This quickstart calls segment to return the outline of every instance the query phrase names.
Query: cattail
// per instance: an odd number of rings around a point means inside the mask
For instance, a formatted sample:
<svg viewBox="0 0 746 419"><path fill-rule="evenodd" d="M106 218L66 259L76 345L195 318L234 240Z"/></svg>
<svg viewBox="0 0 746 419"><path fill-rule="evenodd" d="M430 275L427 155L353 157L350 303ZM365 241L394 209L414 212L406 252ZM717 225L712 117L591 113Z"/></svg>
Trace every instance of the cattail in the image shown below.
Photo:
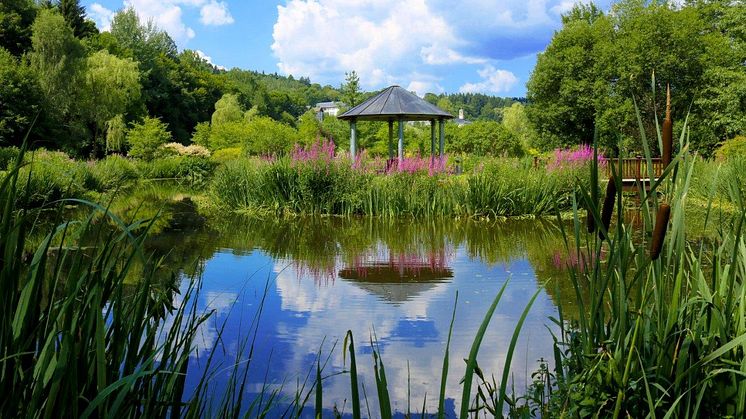
<svg viewBox="0 0 746 419"><path fill-rule="evenodd" d="M592 233L594 232L596 228L595 219L591 213L590 209L588 212L587 210L587 229L588 233Z"/></svg>
<svg viewBox="0 0 746 419"><path fill-rule="evenodd" d="M670 85L667 85L666 114L663 122L662 141L662 162L665 169L670 163L672 158L673 136L671 113L671 106Z"/></svg>
<svg viewBox="0 0 746 419"><path fill-rule="evenodd" d="M606 193L603 204L601 216L601 221L604 228L598 232L604 238L608 238L606 231L608 232L616 198L616 183L613 177L607 183Z"/></svg>
<svg viewBox="0 0 746 419"><path fill-rule="evenodd" d="M661 204L657 212L656 221L653 233L651 245L650 254L652 260L657 260L660 255L667 230L671 209L670 205L666 204Z"/></svg>

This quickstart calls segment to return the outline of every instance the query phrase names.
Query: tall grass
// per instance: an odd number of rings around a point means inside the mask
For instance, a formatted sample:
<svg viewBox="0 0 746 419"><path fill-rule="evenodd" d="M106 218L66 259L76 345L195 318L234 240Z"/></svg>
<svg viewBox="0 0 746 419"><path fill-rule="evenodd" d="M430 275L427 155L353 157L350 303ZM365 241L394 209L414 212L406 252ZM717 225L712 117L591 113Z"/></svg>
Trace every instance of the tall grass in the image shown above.
<svg viewBox="0 0 746 419"><path fill-rule="evenodd" d="M659 180L646 187L638 184L638 200L631 204L638 208L640 224L624 218L622 186L617 176L602 209L598 197L601 186L596 182L582 191L574 205L574 230L565 232L568 252L588 255L579 266L571 268L571 278L580 309L578 318L559 318L557 323L561 330L556 349L556 377L558 388L552 399L553 415L579 417L744 417L746 413L746 286L746 245L743 234L745 211L743 194L731 174L723 187L737 208L732 218L718 228L718 235L712 239L693 240L687 236L687 205L697 158L688 151L686 122L675 155ZM588 215L600 231L589 232L582 226L578 205L588 209ZM705 224L715 221L711 214L713 193L702 216ZM646 158L650 159L651 153L644 132L640 129ZM615 206L617 212L611 225L606 220ZM719 188L718 182L709 182L710 188ZM658 143L666 141L666 132Z"/></svg>
<svg viewBox="0 0 746 419"><path fill-rule="evenodd" d="M148 228L136 233L140 223L128 225L99 205L81 201L77 203L90 207L91 215L80 222L61 222L49 232L33 253L26 253L24 244L28 231L34 228L34 211L21 210L29 198L28 189L20 186L31 177L23 177L23 150L0 184L0 204L3 210L0 225L0 254L3 258L0 273L0 298L4 308L0 316L0 377L0 387L5 395L0 403L0 417L16 417L163 416L180 411L187 362L196 329L204 320L188 302L175 308L172 304L174 290L171 285L154 283L152 272L158 261L146 261L141 246ZM137 261L148 267L134 286L127 286L124 281ZM83 243L68 236L74 226L92 240ZM178 327L163 329L164 320L170 311L178 321ZM111 223L92 223L95 213L104 213ZM196 289L193 285L186 291L185 302Z"/></svg>
<svg viewBox="0 0 746 419"><path fill-rule="evenodd" d="M518 159L502 159L484 164L469 174L455 175L441 172L432 174L427 171L378 173L367 170L357 170L344 159L294 162L287 158L272 162L244 159L231 161L216 171L210 189L210 196L217 207L229 211L310 214L362 215L391 217L405 216L426 217L448 216L461 217L491 217L553 214L555 209L571 210L571 197L578 182L587 183L586 172L577 168L550 172L545 168L535 168Z"/></svg>

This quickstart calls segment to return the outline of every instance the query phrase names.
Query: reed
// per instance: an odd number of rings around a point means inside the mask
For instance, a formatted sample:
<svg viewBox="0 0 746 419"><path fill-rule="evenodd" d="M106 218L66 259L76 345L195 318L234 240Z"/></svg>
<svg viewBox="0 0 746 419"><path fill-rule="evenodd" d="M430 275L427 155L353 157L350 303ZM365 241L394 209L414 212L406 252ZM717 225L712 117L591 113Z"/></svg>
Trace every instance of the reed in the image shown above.
<svg viewBox="0 0 746 419"><path fill-rule="evenodd" d="M561 336L557 336L556 379L552 416L645 417L743 417L746 391L746 315L746 244L742 232L745 210L739 187L730 183L729 198L739 206L733 217L718 228L719 235L705 240L688 237L686 213L687 201L697 158L689 153L685 124L679 143L679 153L673 157L660 178L647 188L638 184L639 200L633 204L639 209L641 224L632 223L618 210L613 224L608 210L616 200L618 209L624 201L620 188L609 186L606 197L613 196L600 209L589 190L582 190L575 207L586 207L597 225L608 226L608 234L597 235L584 232L576 210L573 231L564 231L567 251L591 255L569 271L580 309L577 319L563 318L560 309ZM646 157L651 159L645 132L640 129ZM703 218L710 219L711 201Z"/></svg>
<svg viewBox="0 0 746 419"><path fill-rule="evenodd" d="M531 167L516 159L495 159L467 174L457 175L442 172L414 171L394 171L387 173L352 167L345 159L295 160L284 158L273 162L243 159L230 162L216 172L210 187L211 200L217 208L226 211L291 214L365 215L390 218L403 216L426 217L459 217L490 218L512 216L537 216L554 214L555 210L570 210L575 185L588 182L585 172L578 167L552 169Z"/></svg>

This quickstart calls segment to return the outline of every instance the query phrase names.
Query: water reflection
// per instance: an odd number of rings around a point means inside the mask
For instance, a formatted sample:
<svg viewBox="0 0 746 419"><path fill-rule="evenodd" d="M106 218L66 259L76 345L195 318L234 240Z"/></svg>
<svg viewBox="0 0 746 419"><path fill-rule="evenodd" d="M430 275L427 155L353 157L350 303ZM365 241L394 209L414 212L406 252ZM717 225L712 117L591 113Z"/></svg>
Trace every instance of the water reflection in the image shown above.
<svg viewBox="0 0 746 419"><path fill-rule="evenodd" d="M573 260L560 256L564 247L557 224L537 220L490 223L466 221L427 221L330 218L292 219L288 220L239 218L210 221L192 227L164 228L150 245L171 266L183 266L185 275L200 274L205 279L197 301L201 309L215 309L215 314L200 333L199 349L190 362L189 383L193 386L204 367L206 349L218 345L215 361L225 367L248 358L248 348L242 346L267 288L249 375L248 393L255 394L267 383L288 398L294 397L297 384L304 381L320 349L326 353L352 329L359 353L357 370L366 386L369 404L377 405L373 369L371 339L375 333L386 368L394 408L401 412L407 411L407 393L411 396L412 411L419 411L426 396L428 412L435 412L443 353L456 292L460 294L451 349L451 369L446 390L452 415L458 407L460 382L471 342L495 294L505 281L511 281L486 334L479 360L482 370L499 376L515 324L531 295L546 284L527 320L512 365L515 390L523 391L540 358L551 359L552 343L547 316L556 315L555 293L574 297L561 265ZM324 381L324 404L349 412L349 376L339 374ZM341 347L334 348L326 372L330 374L344 370ZM213 390L221 391L231 372L226 367L212 381Z"/></svg>

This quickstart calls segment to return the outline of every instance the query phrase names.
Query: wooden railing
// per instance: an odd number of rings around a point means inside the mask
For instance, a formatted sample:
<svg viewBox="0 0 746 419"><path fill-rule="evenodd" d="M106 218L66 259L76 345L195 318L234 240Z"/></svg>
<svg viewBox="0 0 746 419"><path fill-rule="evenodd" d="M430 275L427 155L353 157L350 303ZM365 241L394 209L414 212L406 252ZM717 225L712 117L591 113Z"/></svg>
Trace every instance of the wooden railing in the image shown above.
<svg viewBox="0 0 746 419"><path fill-rule="evenodd" d="M621 159L621 171L617 167L619 163L619 159L610 158L607 162L607 175L610 179L614 172L611 168L616 168L615 172L620 175L623 181L642 180L647 180L649 176L648 164L646 159L641 156L634 158ZM662 159L658 158L653 158L651 160L653 171L654 178L660 177L664 169Z"/></svg>

